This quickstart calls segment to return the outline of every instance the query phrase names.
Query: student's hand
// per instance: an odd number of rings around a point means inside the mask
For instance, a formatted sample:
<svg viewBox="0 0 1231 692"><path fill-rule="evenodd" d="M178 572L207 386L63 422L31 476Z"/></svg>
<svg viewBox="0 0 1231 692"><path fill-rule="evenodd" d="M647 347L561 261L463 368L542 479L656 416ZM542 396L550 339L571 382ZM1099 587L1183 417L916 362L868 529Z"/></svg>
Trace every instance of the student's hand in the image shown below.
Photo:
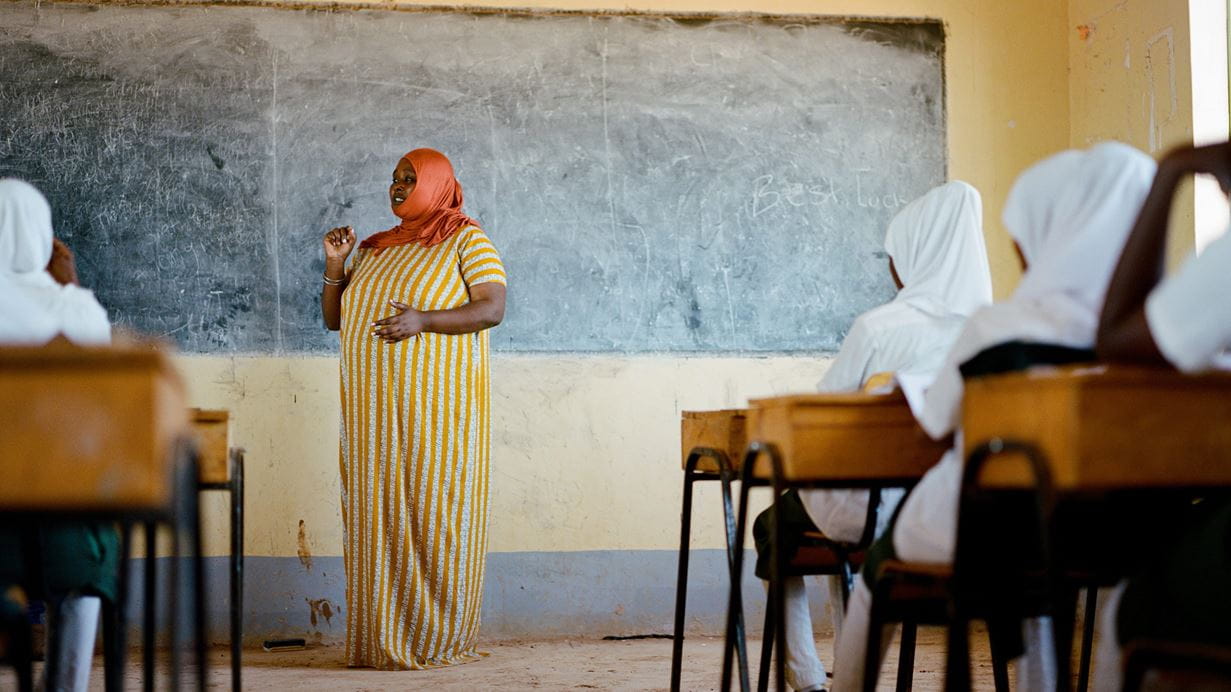
<svg viewBox="0 0 1231 692"><path fill-rule="evenodd" d="M46 270L53 278L58 283L62 285L79 285L74 256L71 250L62 241L53 238L52 254Z"/></svg>
<svg viewBox="0 0 1231 692"><path fill-rule="evenodd" d="M327 261L331 260L345 262L355 245L356 238L354 229L348 225L332 229L326 233L323 239L324 249Z"/></svg>
<svg viewBox="0 0 1231 692"><path fill-rule="evenodd" d="M1196 147L1182 146L1169 153L1159 165L1172 167L1176 173L1184 174L1191 173L1207 174L1216 178L1225 194L1231 194L1231 142L1223 142L1215 144Z"/></svg>
<svg viewBox="0 0 1231 692"><path fill-rule="evenodd" d="M388 343L394 343L417 335L423 332L427 326L425 314L402 303L390 300L389 305L400 312L395 315L377 321L372 324L373 336L383 340Z"/></svg>

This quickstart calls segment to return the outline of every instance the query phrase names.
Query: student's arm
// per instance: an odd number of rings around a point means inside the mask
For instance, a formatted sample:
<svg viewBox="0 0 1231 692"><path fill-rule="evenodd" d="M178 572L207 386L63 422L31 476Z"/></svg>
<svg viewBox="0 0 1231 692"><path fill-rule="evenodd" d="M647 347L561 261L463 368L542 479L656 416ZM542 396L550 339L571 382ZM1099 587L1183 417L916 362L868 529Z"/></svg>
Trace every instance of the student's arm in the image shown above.
<svg viewBox="0 0 1231 692"><path fill-rule="evenodd" d="M1145 308L1146 300L1163 275L1169 213L1176 188L1186 175L1193 173L1207 173L1216 176L1225 191L1231 188L1231 144L1222 143L1203 147L1182 147L1168 154L1160 162L1153 184L1140 212L1109 285L1097 334L1096 349L1100 359L1115 361L1130 361L1161 364L1167 362L1151 334Z"/></svg>
<svg viewBox="0 0 1231 692"><path fill-rule="evenodd" d="M824 393L845 392L858 391L863 384L864 376L868 374L867 369L876 347L875 342L862 319L856 319L829 368L818 383L818 391Z"/></svg>
<svg viewBox="0 0 1231 692"><path fill-rule="evenodd" d="M332 281L342 281L338 284L322 283L321 300L322 317L327 328L333 331L339 330L341 325L341 298L349 277L345 269L346 260L355 245L356 237L353 228L346 226L332 229L324 235L323 243L326 259L324 277Z"/></svg>

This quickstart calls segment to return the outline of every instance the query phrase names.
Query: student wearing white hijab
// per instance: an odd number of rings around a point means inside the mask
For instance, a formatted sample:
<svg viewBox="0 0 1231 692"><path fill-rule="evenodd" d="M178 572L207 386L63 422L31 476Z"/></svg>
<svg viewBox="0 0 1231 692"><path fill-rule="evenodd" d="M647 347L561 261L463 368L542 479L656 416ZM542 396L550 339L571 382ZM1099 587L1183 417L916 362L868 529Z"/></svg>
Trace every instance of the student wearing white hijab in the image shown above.
<svg viewBox="0 0 1231 692"><path fill-rule="evenodd" d="M1016 340L1082 348L1092 348L1103 298L1114 265L1150 184L1155 168L1153 160L1133 148L1117 143L1103 143L1083 151L1066 151L1044 160L1020 175L1007 199L1002 218L1027 267L1016 291L1007 301L979 310L967 322L926 396L919 422L934 439L942 439L957 429L963 388L959 366L987 348ZM951 564L954 553L962 462L960 429L954 446L908 495L887 538L896 557L909 562ZM862 575L851 597L839 644L834 692L861 689L871 598L871 591ZM1045 689L1051 685L1046 667L1046 647L1034 645L1029 652L1032 661L1018 667L1021 689ZM1045 623L1033 622L1027 639L1046 632Z"/></svg>
<svg viewBox="0 0 1231 692"><path fill-rule="evenodd" d="M110 342L110 327L106 312L94 297L92 292L71 283L62 285L46 270L53 255L53 238L50 207L41 193L29 183L15 179L0 179L0 343L37 345L46 343L60 335L77 344L106 344Z"/></svg>
<svg viewBox="0 0 1231 692"><path fill-rule="evenodd" d="M1178 185L1193 172L1216 176L1225 193L1231 191L1231 142L1204 146L1177 148L1161 160L1154 183L1111 281L1099 326L1097 351L1101 360L1174 367L1186 373L1228 368L1227 352L1231 345L1231 230L1210 244L1199 256L1189 259L1176 275L1162 277L1171 204ZM1231 502L1209 498L1193 506L1183 529L1142 572L1120 586L1102 603L1099 646L1095 661L1094 689L1110 691L1122 689L1121 647L1134 639L1231 647L1231 601L1226 596L1231 583Z"/></svg>
<svg viewBox="0 0 1231 692"><path fill-rule="evenodd" d="M0 345L43 345L60 336L83 346L110 343L110 326L105 311L89 291L71 283L61 284L47 269L54 266L66 282L75 276L70 253L61 245L54 251L50 207L41 193L30 184L14 179L0 179ZM48 630L49 653L55 656L56 676L54 690L87 690L100 608L100 597L79 592L74 585L87 584L105 591L112 589L118 543L111 526L82 524L38 530L44 581L50 586L65 585L70 591L48 595L57 601L55 627ZM1 577L20 579L22 574L9 574L21 560L23 538L10 531L0 531L1 559L7 563Z"/></svg>
<svg viewBox="0 0 1231 692"><path fill-rule="evenodd" d="M900 210L888 227L884 246L890 258L890 271L900 289L894 300L860 315L850 329L835 360L818 386L824 392L858 391L870 375L895 371L930 372L939 367L966 319L975 310L990 303L992 294L989 266L983 237L981 200L977 190L965 182L955 181L936 187ZM801 576L785 579L787 681L796 690L820 689L828 679L815 647L805 584ZM854 543L862 536L870 493L865 490L803 490L797 494L808 517L818 529L833 540ZM892 489L882 491L877 534L884 528L904 491ZM837 629L841 625L840 585L836 576L829 580L830 608Z"/></svg>

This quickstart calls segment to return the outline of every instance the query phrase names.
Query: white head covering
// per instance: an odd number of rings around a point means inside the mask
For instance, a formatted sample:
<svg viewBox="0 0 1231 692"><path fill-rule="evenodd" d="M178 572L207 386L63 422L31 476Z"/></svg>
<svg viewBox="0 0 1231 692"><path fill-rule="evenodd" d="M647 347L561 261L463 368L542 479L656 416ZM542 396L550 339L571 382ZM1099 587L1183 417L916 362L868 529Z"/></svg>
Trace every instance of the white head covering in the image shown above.
<svg viewBox="0 0 1231 692"><path fill-rule="evenodd" d="M1108 141L1083 151L1066 151L1047 158L1021 174L1008 195L1002 221L1021 249L1029 267L1011 298L975 313L967 322L929 393L920 423L938 439L955 428L963 389L958 366L988 347L1015 340L1092 348L1105 292L1124 245L1152 183L1156 167L1152 158L1127 145Z"/></svg>
<svg viewBox="0 0 1231 692"><path fill-rule="evenodd" d="M1010 300L1022 310L1039 315L1047 331L1032 338L1077 347L1092 347L1107 287L1122 250L1151 185L1157 167L1153 159L1136 149L1117 142L1104 142L1082 152L1068 151L1044 160L1021 175L1010 193L1001 219L1021 249L1029 267Z"/></svg>
<svg viewBox="0 0 1231 692"><path fill-rule="evenodd" d="M885 241L885 248L903 285L895 299L936 317L955 315L966 317L992 301L991 280L982 227L982 207L979 192L966 182L952 181L933 189L898 212L889 225Z"/></svg>
<svg viewBox="0 0 1231 692"><path fill-rule="evenodd" d="M41 193L29 183L14 179L0 179L0 343L17 344L44 344L61 333L76 343L108 343L111 335L106 313L89 291L76 286L60 286L46 270L52 254L51 208Z"/></svg>

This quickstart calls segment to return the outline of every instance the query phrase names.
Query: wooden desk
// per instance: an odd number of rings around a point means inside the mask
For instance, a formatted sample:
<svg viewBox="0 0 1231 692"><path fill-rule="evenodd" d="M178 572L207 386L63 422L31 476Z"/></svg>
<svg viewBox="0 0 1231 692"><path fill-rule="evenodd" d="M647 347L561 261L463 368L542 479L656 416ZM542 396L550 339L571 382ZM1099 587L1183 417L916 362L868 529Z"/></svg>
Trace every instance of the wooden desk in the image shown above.
<svg viewBox="0 0 1231 692"><path fill-rule="evenodd" d="M173 447L188 428L183 386L163 353L144 346L93 348L56 345L36 348L0 348L0 437L5 463L0 464L0 510L156 510L168 507L171 502Z"/></svg>
<svg viewBox="0 0 1231 692"><path fill-rule="evenodd" d="M75 519L115 521L122 524L121 572L116 603L104 603L104 642L108 689L122 685L125 647L129 535L133 522L169 522L173 529L171 604L180 599L178 546L183 533L192 547L193 603L198 686L204 690L208 663L205 654L203 575L196 496L197 462L182 442L190 433L184 387L166 355L148 343L131 343L106 347L79 347L63 343L39 347L0 347L0 448L0 516L14 522ZM179 680L179 647L172 646L171 679ZM144 648L152 661L154 628L147 624ZM152 596L145 603L148 624L155 608ZM175 643L179 630L172 616L168 628ZM147 685L153 681L154 668L146 667Z"/></svg>
<svg viewBox="0 0 1231 692"><path fill-rule="evenodd" d="M1031 443L1041 450L1051 468L1053 484L1058 492L1102 491L1141 488L1231 487L1231 374L1184 375L1170 370L1109 366L1064 366L967 380L963 410L965 454L994 437ZM992 463L982 474L983 485L1013 487L1030 483L1024 463Z"/></svg>
<svg viewBox="0 0 1231 692"><path fill-rule="evenodd" d="M748 416L748 440L776 447L781 457L783 482L823 481L830 484L846 486L918 478L940 459L949 444L930 439L917 424L903 395L899 391L888 394L804 394L752 400ZM751 473L755 479L770 479L769 463L762 456Z"/></svg>

